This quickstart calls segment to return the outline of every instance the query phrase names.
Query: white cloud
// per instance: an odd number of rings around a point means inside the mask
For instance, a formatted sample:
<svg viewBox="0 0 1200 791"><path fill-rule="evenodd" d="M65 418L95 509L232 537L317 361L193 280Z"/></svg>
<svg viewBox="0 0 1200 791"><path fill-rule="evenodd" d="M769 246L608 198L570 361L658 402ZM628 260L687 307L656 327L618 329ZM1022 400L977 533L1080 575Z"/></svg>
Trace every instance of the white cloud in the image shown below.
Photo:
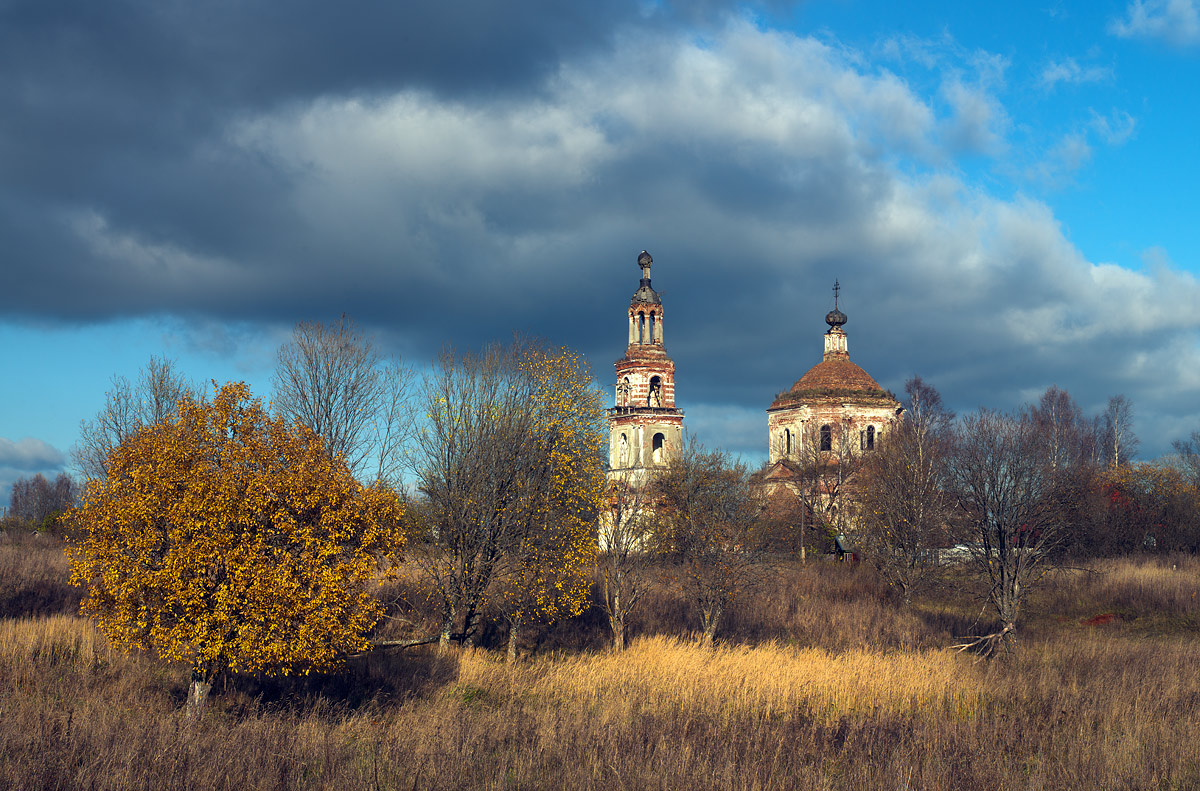
<svg viewBox="0 0 1200 791"><path fill-rule="evenodd" d="M1120 37L1163 40L1172 45L1184 47L1200 44L1200 13L1197 9L1196 0L1133 0L1127 8L1125 18L1112 21L1109 27L1110 32Z"/></svg>
<svg viewBox="0 0 1200 791"><path fill-rule="evenodd" d="M1068 57L1060 61L1052 60L1045 65L1039 77L1039 84L1044 90L1051 91L1060 83L1073 85L1100 82L1112 79L1113 74L1111 69L1097 66L1082 66L1073 58Z"/></svg>
<svg viewBox="0 0 1200 791"><path fill-rule="evenodd" d="M96 259L103 262L111 274L119 272L127 278L155 284L162 292L178 294L192 292L202 289L230 293L249 288L253 279L250 272L223 258L193 253L178 245L147 239L133 231L113 227L105 216L93 210L82 210L65 217L66 225Z"/></svg>
<svg viewBox="0 0 1200 791"><path fill-rule="evenodd" d="M18 479L29 478L41 472L49 478L62 471L66 461L64 454L43 440L31 437L27 437L16 441L0 436L0 514L7 506L11 497L11 487Z"/></svg>

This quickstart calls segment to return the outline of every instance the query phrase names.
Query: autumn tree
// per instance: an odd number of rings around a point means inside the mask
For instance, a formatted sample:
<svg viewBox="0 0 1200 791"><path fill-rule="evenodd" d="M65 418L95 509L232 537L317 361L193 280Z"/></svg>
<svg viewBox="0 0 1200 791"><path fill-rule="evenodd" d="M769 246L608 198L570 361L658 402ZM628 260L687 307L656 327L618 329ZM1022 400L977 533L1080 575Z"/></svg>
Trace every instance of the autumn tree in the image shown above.
<svg viewBox="0 0 1200 791"><path fill-rule="evenodd" d="M948 487L948 457L950 449L953 415L944 407L939 393L919 377L913 377L905 385L906 399L904 415L878 442L875 451L864 455L857 485L857 539L862 545L866 556L891 586L898 591L906 604L935 578L937 567L935 551L944 541L948 527L955 514L955 501Z"/></svg>
<svg viewBox="0 0 1200 791"><path fill-rule="evenodd" d="M988 600L1001 628L990 634L970 639L959 647L977 648L988 656L1015 646L1017 622L1028 590L1040 577L1047 557L1060 539L1062 533L1059 472L1049 462L1044 435L1028 413L1014 415L982 410L959 421L948 468L948 481L962 515L962 538L988 587Z"/></svg>
<svg viewBox="0 0 1200 791"><path fill-rule="evenodd" d="M765 557L752 542L760 507L751 491L749 471L743 463L732 461L724 451L707 451L692 438L685 442L679 458L657 476L654 486L655 537L661 552L675 563L680 587L696 606L701 620L702 644L711 645L724 615L733 601L759 584L766 574Z"/></svg>
<svg viewBox="0 0 1200 791"><path fill-rule="evenodd" d="M599 554L597 562L601 588L601 604L611 629L613 650L620 651L625 649L627 619L646 590L649 571L655 560L653 533L655 524L650 496L654 489L658 470L651 470L649 480L635 484L622 478L614 478L606 488L599 521Z"/></svg>
<svg viewBox="0 0 1200 791"><path fill-rule="evenodd" d="M1126 464L1106 471L1107 497L1110 534L1107 538L1120 551L1154 551L1195 553L1200 550L1200 490L1186 468L1176 463L1159 462Z"/></svg>
<svg viewBox="0 0 1200 791"><path fill-rule="evenodd" d="M483 605L494 601L509 622L512 640L526 621L578 613L582 607L595 551L594 524L603 488L602 408L586 365L571 351L519 340L508 346L492 345L480 353L444 352L425 381L421 402L426 419L415 440L421 460L417 479L429 520L427 544L412 555L429 578L441 606L439 644L472 639Z"/></svg>
<svg viewBox="0 0 1200 791"><path fill-rule="evenodd" d="M85 479L103 478L108 474L107 461L112 450L134 435L141 428L159 423L172 417L180 400L186 397L196 397L198 388L179 372L174 361L166 357L152 356L133 383L121 374L111 379L112 388L105 393L105 405L91 421L81 421L79 439L71 451L72 459Z"/></svg>
<svg viewBox="0 0 1200 791"><path fill-rule="evenodd" d="M604 482L600 400L587 368L575 353L529 345L522 353L518 367L520 377L531 379L535 433L527 439L526 448L542 465L541 474L526 491L526 526L519 542L512 547L493 600L508 626L508 660L515 659L522 628L531 623L549 624L560 618L578 616L588 605L596 554L596 523Z"/></svg>
<svg viewBox="0 0 1200 791"><path fill-rule="evenodd" d="M290 340L278 349L272 408L279 417L300 423L321 436L330 455L341 454L353 473L361 479L380 480L396 485L406 463L404 452L412 431L411 372L397 360L386 359L356 325L344 315L335 323L304 321L297 324Z"/></svg>
<svg viewBox="0 0 1200 791"><path fill-rule="evenodd" d="M224 671L284 674L326 668L367 645L366 635L382 612L369 589L381 566L403 546L400 506L393 492L359 485L343 462L327 454L319 437L306 429L269 416L243 383L232 383L218 389L210 402L183 398L176 416L143 428L112 451L106 460L107 476L89 481L83 505L71 514L75 533L70 549L73 583L86 589L82 608L116 644L150 650L191 667L188 713L200 713L215 676Z"/></svg>

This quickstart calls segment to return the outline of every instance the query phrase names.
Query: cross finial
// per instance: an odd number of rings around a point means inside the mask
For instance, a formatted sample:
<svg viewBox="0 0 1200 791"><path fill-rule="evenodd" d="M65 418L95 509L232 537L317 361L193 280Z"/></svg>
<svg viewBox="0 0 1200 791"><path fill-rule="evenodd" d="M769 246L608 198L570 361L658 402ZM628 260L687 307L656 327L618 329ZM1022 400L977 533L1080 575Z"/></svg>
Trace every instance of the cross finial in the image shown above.
<svg viewBox="0 0 1200 791"><path fill-rule="evenodd" d="M838 306L838 298L840 290L840 285L837 279L835 279L835 284L832 290L833 290L835 298L835 311Z"/></svg>

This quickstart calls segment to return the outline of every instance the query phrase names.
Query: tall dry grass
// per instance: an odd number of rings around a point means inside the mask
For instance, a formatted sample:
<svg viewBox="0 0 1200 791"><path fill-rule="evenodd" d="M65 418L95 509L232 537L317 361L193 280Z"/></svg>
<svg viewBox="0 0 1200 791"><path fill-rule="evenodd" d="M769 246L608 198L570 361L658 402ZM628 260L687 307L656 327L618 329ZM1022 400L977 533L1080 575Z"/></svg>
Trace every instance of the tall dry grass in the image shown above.
<svg viewBox="0 0 1200 791"><path fill-rule="evenodd" d="M32 533L25 530L0 531L0 617L20 617L76 611L81 599L80 592L69 585L69 569L61 540L49 535Z"/></svg>
<svg viewBox="0 0 1200 791"><path fill-rule="evenodd" d="M112 649L86 620L68 614L0 619L0 788L173 789L863 789L1184 789L1200 787L1200 640L1188 629L1148 633L1132 621L1087 628L1077 616L1128 602L1132 609L1159 606L1179 616L1193 611L1188 586L1200 582L1200 567L1127 561L1087 574L1062 575L1055 585L1071 617L1044 603L1015 655L988 664L944 648L964 616L954 614L949 593L904 610L863 570L819 564L782 570L776 586L738 604L718 648L703 651L687 636L694 627L686 608L665 588L654 589L629 650L621 655L586 647L603 625L586 619L551 632L533 657L509 666L499 652L484 649L380 655L353 662L340 673L300 680L232 679L218 685L208 716L190 724L180 714L187 679L185 670Z"/></svg>

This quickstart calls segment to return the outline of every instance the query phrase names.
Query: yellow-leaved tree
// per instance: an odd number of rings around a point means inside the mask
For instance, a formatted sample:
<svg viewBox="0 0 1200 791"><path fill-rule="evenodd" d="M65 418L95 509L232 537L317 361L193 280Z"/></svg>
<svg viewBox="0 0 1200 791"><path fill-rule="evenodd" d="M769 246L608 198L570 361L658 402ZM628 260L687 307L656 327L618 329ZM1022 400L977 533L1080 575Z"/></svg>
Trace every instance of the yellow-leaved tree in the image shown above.
<svg viewBox="0 0 1200 791"><path fill-rule="evenodd" d="M603 488L603 411L587 367L574 352L519 340L508 346L491 346L478 354L443 353L426 380L422 398L426 419L416 439L420 455L419 490L424 496L427 540L413 550L413 560L425 572L439 600L441 612L440 644L471 639L484 605L495 604L509 623L512 651L522 624L576 614L584 607L596 546L595 520Z"/></svg>
<svg viewBox="0 0 1200 791"><path fill-rule="evenodd" d="M360 486L340 457L328 457L320 438L305 427L272 418L241 382L219 387L212 400L181 399L176 417L145 427L113 450L107 459L107 477L90 481L82 506L73 513L72 582L86 590L82 608L116 644L155 651L161 657L191 666L188 714L200 713L215 675L223 671L283 674L329 668L347 654L367 647L366 635L380 617L382 607L369 588L404 544L401 505L393 491Z"/></svg>
<svg viewBox="0 0 1200 791"><path fill-rule="evenodd" d="M525 529L513 548L494 600L508 625L508 659L515 660L521 627L532 622L548 624L562 617L574 617L587 608L597 549L596 522L605 482L603 464L604 436L599 429L603 412L599 392L592 387L590 371L575 352L567 349L549 350L533 345L519 358L518 371L531 381L529 405L534 414L534 432L525 447L539 462L534 468L538 485L526 486Z"/></svg>

